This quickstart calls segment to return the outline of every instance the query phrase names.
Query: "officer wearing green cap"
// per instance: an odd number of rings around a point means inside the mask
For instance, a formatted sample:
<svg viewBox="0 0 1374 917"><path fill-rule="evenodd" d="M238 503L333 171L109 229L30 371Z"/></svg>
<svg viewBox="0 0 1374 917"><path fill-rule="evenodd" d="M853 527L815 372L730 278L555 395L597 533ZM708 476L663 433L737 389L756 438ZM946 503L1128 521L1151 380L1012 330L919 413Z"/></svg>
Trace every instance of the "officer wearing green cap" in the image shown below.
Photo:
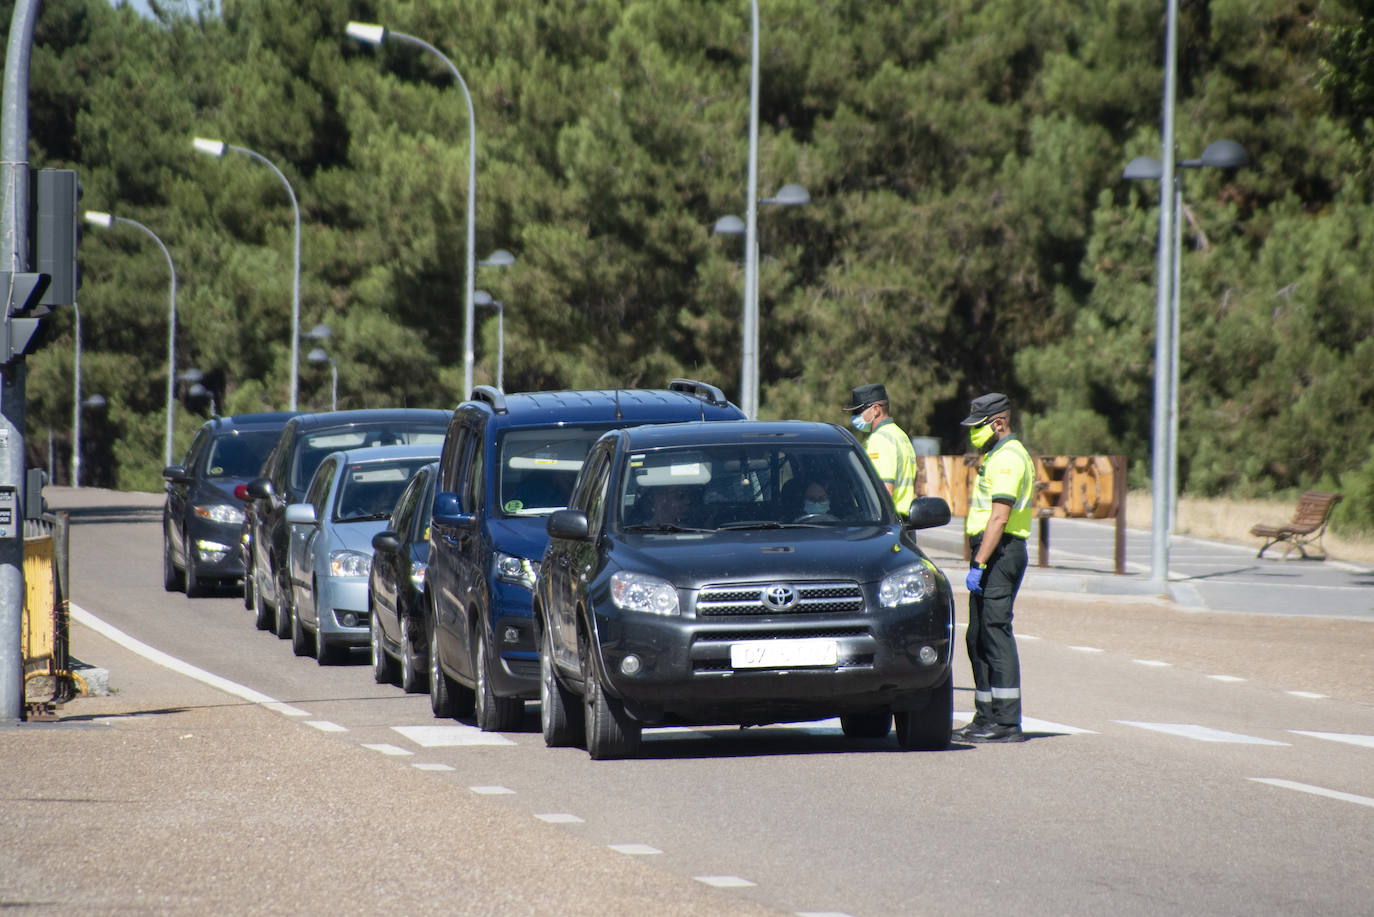
<svg viewBox="0 0 1374 917"><path fill-rule="evenodd" d="M916 455L910 439L893 420L889 412L888 396L884 384L864 384L851 390L851 405L847 409L851 415L851 424L856 432L868 435L866 449L870 460L889 493L899 514L906 515L915 496L916 468Z"/></svg>
<svg viewBox="0 0 1374 917"><path fill-rule="evenodd" d="M968 416L960 424L968 429L971 444L983 455L971 493L965 528L973 558L965 581L970 593L966 643L975 682L975 715L971 723L953 733L954 740L974 742L1011 742L1025 740L1021 728L1021 701L1019 659L1012 627L1013 605L1027 565L1026 541L1031 528L1034 467L1027 451L1010 429L1011 401L1001 393L988 393L972 400Z"/></svg>

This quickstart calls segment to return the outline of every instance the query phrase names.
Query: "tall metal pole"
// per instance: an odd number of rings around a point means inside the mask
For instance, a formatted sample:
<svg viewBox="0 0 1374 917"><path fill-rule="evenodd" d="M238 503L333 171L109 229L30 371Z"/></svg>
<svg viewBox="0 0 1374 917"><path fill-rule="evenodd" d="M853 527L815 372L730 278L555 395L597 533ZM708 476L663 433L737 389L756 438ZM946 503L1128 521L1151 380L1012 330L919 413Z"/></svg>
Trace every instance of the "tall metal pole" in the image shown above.
<svg viewBox="0 0 1374 917"><path fill-rule="evenodd" d="M20 357L4 365L0 389L0 484L15 493L15 515L0 541L0 720L22 720L24 691L21 629L24 592L22 523L25 462L26 365ZM0 209L0 269L14 273L26 272L29 266L28 243L28 169L29 75L33 29L41 7L41 0L16 0L12 14L4 67L3 112L0 116L0 161L4 199Z"/></svg>
<svg viewBox="0 0 1374 917"><path fill-rule="evenodd" d="M1172 300L1171 304L1172 322L1171 345L1170 412L1170 435L1171 443L1170 456L1168 521L1167 534L1172 536L1177 530L1178 472L1178 435L1179 427L1181 304L1181 249L1183 216L1182 203L1182 174L1176 173L1175 178Z"/></svg>
<svg viewBox="0 0 1374 917"><path fill-rule="evenodd" d="M751 38L749 144L747 174L746 234L745 244L746 260L742 337L741 406L748 419L756 419L758 415L757 368L757 333L758 313L756 280L758 271L757 234L757 178L759 67L759 13L757 0L751 0Z"/></svg>
<svg viewBox="0 0 1374 917"><path fill-rule="evenodd" d="M498 357L497 382L497 388L504 392L503 377L504 355L504 304L500 301L496 301L496 305L498 310Z"/></svg>
<svg viewBox="0 0 1374 917"><path fill-rule="evenodd" d="M73 303L75 344L74 349L73 386L72 453L71 462L71 487L80 488L81 410L81 321L78 303Z"/></svg>
<svg viewBox="0 0 1374 917"><path fill-rule="evenodd" d="M1160 227L1158 249L1155 367L1152 479L1151 580L1162 587L1167 586L1169 557L1168 526L1168 507L1171 484L1170 461L1175 445L1172 440L1169 410L1172 370L1171 271L1174 216L1174 138L1177 0L1169 0L1166 27L1162 153L1162 173L1160 185Z"/></svg>

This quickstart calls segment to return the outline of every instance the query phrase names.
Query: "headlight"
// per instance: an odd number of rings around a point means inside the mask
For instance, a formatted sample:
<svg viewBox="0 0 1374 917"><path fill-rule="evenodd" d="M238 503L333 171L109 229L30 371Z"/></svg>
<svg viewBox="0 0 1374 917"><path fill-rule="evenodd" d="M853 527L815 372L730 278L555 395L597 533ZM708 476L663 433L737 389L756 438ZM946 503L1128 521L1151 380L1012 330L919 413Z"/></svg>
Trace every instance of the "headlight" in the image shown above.
<svg viewBox="0 0 1374 917"><path fill-rule="evenodd" d="M613 574L611 578L611 593L614 604L624 610L664 615L679 615L678 595L676 588L669 582L649 576L621 571Z"/></svg>
<svg viewBox="0 0 1374 917"><path fill-rule="evenodd" d="M539 566L537 562L496 551L494 562L497 577L500 581L520 586L533 591Z"/></svg>
<svg viewBox="0 0 1374 917"><path fill-rule="evenodd" d="M933 575L924 565L912 565L888 575L881 582L879 588L879 599L882 606L891 607L914 604L935 592L936 586Z"/></svg>
<svg viewBox="0 0 1374 917"><path fill-rule="evenodd" d="M242 524L244 520L244 513L240 508L227 504L212 504L210 505L197 505L193 507L196 517L223 524Z"/></svg>
<svg viewBox="0 0 1374 917"><path fill-rule="evenodd" d="M338 550L331 553L329 558L330 564L330 575L334 577L365 577L370 574L370 555L348 550Z"/></svg>

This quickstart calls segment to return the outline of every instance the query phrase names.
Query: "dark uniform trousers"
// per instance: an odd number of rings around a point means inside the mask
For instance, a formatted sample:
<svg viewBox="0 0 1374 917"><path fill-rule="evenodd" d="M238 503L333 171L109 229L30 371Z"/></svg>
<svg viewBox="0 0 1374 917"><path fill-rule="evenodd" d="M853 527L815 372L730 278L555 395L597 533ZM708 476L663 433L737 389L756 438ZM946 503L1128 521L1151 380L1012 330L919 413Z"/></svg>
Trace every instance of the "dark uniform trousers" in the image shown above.
<svg viewBox="0 0 1374 917"><path fill-rule="evenodd" d="M1027 566L1027 552L1025 539L1004 535L998 547L989 560L981 594L970 593L969 616L966 642L975 682L975 710L980 719L1006 725L1019 725L1021 720L1021 702L1019 660L1012 628L1013 604ZM970 538L974 553L979 549L980 536Z"/></svg>

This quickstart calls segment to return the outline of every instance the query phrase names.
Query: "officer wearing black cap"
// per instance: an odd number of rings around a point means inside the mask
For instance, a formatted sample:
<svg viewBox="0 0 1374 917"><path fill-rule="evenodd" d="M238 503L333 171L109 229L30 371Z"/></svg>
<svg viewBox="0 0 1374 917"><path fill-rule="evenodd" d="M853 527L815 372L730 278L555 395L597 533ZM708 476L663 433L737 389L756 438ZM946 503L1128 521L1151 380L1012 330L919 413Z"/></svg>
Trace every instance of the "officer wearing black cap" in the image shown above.
<svg viewBox="0 0 1374 917"><path fill-rule="evenodd" d="M904 516L915 498L916 456L910 439L891 418L887 393L884 384L865 384L852 389L850 406L846 409L851 413L851 425L857 432L868 434L866 449L870 460L892 498L897 511Z"/></svg>
<svg viewBox="0 0 1374 917"><path fill-rule="evenodd" d="M1019 660L1012 625L1014 601L1027 565L1026 540L1030 533L1034 469L1029 454L1010 429L1010 400L1001 393L988 393L972 400L968 416L960 423L968 429L971 443L983 456L970 496L965 528L973 556L966 582L970 595L966 641L975 684L975 715L971 723L953 733L956 740L975 742L1022 742Z"/></svg>

